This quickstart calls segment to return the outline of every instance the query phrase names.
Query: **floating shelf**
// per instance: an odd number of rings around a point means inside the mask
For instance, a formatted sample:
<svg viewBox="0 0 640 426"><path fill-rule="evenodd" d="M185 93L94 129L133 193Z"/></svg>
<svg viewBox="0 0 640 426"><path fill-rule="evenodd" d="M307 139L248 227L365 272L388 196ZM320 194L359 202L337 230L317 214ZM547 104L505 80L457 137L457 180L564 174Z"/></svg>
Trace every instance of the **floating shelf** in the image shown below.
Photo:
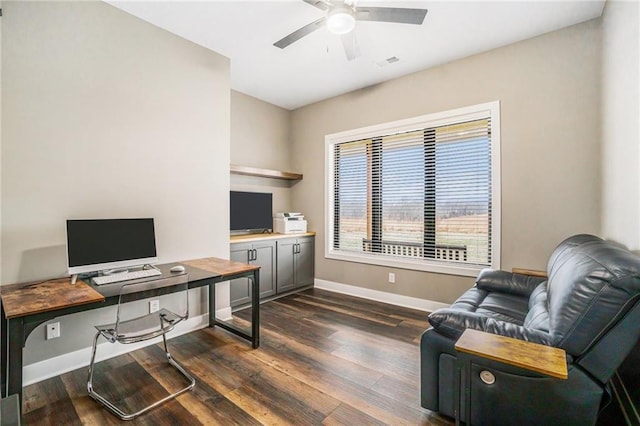
<svg viewBox="0 0 640 426"><path fill-rule="evenodd" d="M287 180L302 180L303 176L302 174L266 169L244 166L230 164L230 173L234 174L260 177L280 179Z"/></svg>

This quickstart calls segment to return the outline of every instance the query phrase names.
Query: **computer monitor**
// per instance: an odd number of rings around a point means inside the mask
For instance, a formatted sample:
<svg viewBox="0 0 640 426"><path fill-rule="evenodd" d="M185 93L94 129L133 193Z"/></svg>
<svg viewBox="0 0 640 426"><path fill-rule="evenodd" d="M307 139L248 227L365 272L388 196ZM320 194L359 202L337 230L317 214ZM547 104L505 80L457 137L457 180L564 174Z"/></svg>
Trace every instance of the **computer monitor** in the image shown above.
<svg viewBox="0 0 640 426"><path fill-rule="evenodd" d="M67 251L68 271L70 275L110 269L129 267L157 263L157 258L154 225L154 220L150 218L135 218L133 219L95 219L67 220Z"/></svg>
<svg viewBox="0 0 640 426"><path fill-rule="evenodd" d="M244 231L272 229L273 225L272 198L272 193L241 192L239 191L230 191L230 231Z"/></svg>

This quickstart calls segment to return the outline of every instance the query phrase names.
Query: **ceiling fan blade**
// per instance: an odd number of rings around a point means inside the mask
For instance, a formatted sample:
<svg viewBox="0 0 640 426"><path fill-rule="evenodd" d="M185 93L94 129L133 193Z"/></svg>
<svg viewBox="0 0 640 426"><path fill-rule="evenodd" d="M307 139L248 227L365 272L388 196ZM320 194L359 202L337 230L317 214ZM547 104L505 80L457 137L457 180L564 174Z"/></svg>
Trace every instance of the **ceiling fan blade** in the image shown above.
<svg viewBox="0 0 640 426"><path fill-rule="evenodd" d="M327 17L323 17L309 24L304 26L281 39L273 44L273 45L282 49L297 41L307 35L319 29L324 26Z"/></svg>
<svg viewBox="0 0 640 426"><path fill-rule="evenodd" d="M347 59L351 61L355 59L360 55L359 48L355 34L355 30L341 36L341 39Z"/></svg>
<svg viewBox="0 0 640 426"><path fill-rule="evenodd" d="M427 13L427 9L396 8L374 7L359 7L356 11L356 19L360 21L373 21L412 24L420 25L422 24Z"/></svg>
<svg viewBox="0 0 640 426"><path fill-rule="evenodd" d="M328 10L331 5L332 4L328 1L322 0L303 0L304 2L324 11Z"/></svg>

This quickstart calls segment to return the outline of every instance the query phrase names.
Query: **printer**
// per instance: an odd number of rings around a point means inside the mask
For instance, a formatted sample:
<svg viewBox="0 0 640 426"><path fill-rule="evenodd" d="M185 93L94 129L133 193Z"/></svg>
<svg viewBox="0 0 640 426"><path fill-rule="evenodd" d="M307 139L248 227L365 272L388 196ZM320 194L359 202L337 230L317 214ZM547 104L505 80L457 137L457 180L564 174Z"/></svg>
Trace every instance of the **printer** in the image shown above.
<svg viewBox="0 0 640 426"><path fill-rule="evenodd" d="M283 234L302 233L307 233L307 222L301 213L291 212L278 212L274 218L273 228L274 232Z"/></svg>

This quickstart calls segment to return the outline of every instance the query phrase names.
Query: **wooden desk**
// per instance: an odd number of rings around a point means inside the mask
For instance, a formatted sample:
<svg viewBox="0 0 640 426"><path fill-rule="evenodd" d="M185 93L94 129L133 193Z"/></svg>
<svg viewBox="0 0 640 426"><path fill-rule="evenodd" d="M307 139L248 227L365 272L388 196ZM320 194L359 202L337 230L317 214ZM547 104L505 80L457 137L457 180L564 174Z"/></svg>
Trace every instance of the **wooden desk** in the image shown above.
<svg viewBox="0 0 640 426"><path fill-rule="evenodd" d="M22 397L23 348L30 333L41 324L57 317L118 304L120 288L124 282L96 286L91 281L87 282L80 280L71 286L69 277L40 282L16 284L0 287L2 313L1 318L2 327L1 334L2 351L1 355L2 389L2 396L17 394ZM184 265L189 276L189 289L209 286L209 326L213 327L217 325L252 342L252 348L258 348L259 341L259 266L246 264L217 258L205 258L157 266L165 276L170 276L170 268L178 264ZM215 317L215 284L222 282L246 277L252 281L252 319L250 333Z"/></svg>
<svg viewBox="0 0 640 426"><path fill-rule="evenodd" d="M104 301L105 297L84 282L80 281L73 286L68 278L63 278L29 284L18 284L1 287L2 302L4 313L7 319L15 318L84 304Z"/></svg>
<svg viewBox="0 0 640 426"><path fill-rule="evenodd" d="M471 425L471 357L475 356L489 359L560 379L567 379L568 375L565 351L562 349L497 335L467 328L455 344L455 349L458 353L457 362L456 405L455 412L456 426L460 423L462 383L462 370L466 372L466 383L464 387L466 416L465 425Z"/></svg>

